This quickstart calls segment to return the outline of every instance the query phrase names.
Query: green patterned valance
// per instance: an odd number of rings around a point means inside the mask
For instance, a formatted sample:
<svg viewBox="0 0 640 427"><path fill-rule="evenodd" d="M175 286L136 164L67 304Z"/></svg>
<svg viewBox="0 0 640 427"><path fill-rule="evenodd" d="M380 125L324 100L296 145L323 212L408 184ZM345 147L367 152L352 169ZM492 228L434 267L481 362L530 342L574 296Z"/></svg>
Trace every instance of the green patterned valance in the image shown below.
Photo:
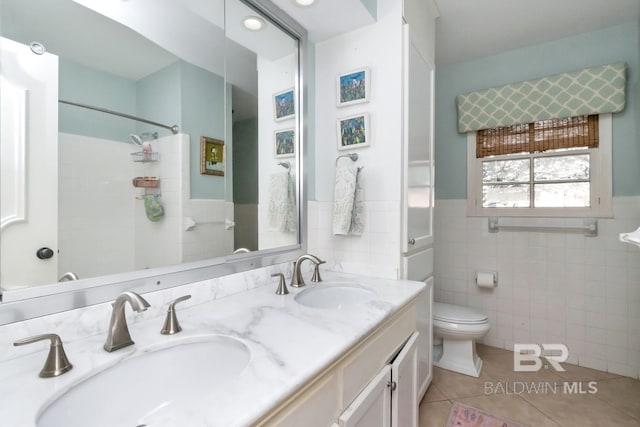
<svg viewBox="0 0 640 427"><path fill-rule="evenodd" d="M458 120L458 132L467 132L542 120L595 114L619 112L625 108L625 63L615 63L533 80L525 81L473 92L457 96Z"/></svg>

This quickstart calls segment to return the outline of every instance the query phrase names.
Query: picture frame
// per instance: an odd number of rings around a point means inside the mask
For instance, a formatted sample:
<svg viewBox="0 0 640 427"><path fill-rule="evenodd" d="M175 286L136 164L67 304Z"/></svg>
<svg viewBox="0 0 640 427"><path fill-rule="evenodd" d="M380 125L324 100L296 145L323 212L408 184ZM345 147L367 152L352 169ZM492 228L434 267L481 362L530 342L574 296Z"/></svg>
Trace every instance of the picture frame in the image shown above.
<svg viewBox="0 0 640 427"><path fill-rule="evenodd" d="M370 70L367 68L361 68L338 75L336 80L337 100L337 107L343 107L356 104L369 102L370 96Z"/></svg>
<svg viewBox="0 0 640 427"><path fill-rule="evenodd" d="M226 158L224 141L204 136L201 136L200 141L200 174L207 175L224 176L225 172L225 164Z"/></svg>
<svg viewBox="0 0 640 427"><path fill-rule="evenodd" d="M275 158L280 158L293 157L295 154L295 129L291 128L287 129L278 130L274 132L274 154Z"/></svg>
<svg viewBox="0 0 640 427"><path fill-rule="evenodd" d="M362 113L342 118L337 121L338 147L339 150L348 150L370 146L371 140L370 142L371 136L369 124L369 115L366 113Z"/></svg>
<svg viewBox="0 0 640 427"><path fill-rule="evenodd" d="M276 122L286 120L295 117L295 101L294 90L295 89L291 88L274 94L273 97L273 103L274 119Z"/></svg>

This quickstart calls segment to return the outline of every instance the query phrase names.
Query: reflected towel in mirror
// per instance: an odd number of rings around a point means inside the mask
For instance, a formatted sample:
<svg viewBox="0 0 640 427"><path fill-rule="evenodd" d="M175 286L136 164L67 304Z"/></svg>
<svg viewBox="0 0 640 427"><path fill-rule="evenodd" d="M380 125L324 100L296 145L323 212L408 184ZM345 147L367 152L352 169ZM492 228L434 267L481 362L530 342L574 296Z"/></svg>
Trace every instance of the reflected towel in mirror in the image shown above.
<svg viewBox="0 0 640 427"><path fill-rule="evenodd" d="M361 183L361 168L351 164L343 164L338 164L336 169L333 216L333 233L336 235L361 235L364 230L364 204L363 191Z"/></svg>
<svg viewBox="0 0 640 427"><path fill-rule="evenodd" d="M297 228L297 215L295 191L295 179L291 176L289 172L279 172L271 175L269 186L269 207L268 212L269 226L273 231L288 232L295 232Z"/></svg>

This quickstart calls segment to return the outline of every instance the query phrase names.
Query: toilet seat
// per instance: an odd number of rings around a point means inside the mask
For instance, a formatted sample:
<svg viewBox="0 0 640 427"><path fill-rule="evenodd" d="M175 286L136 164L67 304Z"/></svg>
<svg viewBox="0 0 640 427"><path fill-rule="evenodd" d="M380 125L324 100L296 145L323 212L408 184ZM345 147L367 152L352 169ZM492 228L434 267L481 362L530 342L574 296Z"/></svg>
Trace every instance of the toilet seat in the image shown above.
<svg viewBox="0 0 640 427"><path fill-rule="evenodd" d="M488 322L488 317L478 310L473 308L460 306L444 303L434 303L433 308L433 319L437 321L449 323L470 325L477 324L483 324Z"/></svg>

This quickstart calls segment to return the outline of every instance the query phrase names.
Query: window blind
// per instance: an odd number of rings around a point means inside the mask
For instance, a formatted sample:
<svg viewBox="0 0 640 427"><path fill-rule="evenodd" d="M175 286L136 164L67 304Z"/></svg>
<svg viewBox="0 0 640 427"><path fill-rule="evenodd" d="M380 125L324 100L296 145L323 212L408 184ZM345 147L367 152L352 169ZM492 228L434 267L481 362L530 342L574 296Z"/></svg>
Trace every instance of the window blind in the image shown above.
<svg viewBox="0 0 640 427"><path fill-rule="evenodd" d="M599 146L598 115L581 116L559 119L553 119L477 131L476 137L476 158L481 158L489 156L523 153L534 153L557 149L585 147L594 148Z"/></svg>

